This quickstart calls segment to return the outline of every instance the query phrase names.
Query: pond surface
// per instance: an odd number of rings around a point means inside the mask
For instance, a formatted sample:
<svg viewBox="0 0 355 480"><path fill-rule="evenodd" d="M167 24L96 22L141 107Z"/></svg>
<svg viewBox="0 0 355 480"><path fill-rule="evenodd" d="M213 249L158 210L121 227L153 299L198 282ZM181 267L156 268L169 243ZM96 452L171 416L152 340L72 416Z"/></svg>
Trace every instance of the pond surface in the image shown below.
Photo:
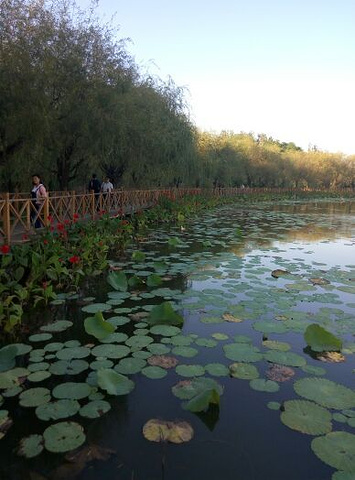
<svg viewBox="0 0 355 480"><path fill-rule="evenodd" d="M136 249L129 250L125 259L112 259L113 269L123 269L130 285L115 290L101 277L81 297L64 295L41 316L55 322L65 320L73 323L54 323L57 332L45 327L37 331L49 337L33 336L22 341L13 362L0 356L0 405L0 439L1 479L161 480L272 480L349 480L355 469L355 394L354 390L355 348L355 202L317 203L253 204L247 207L226 206L173 230L157 229ZM214 379L222 387L219 408L213 404L206 412L194 413L184 408L186 401L176 396L178 381L192 381L194 377ZM142 435L143 426L151 419L188 422L194 430L193 439L181 444L150 442ZM312 324L320 325L342 340L342 354L335 358L322 358L307 346L303 332ZM148 324L154 308L167 301L184 320L182 328L159 329ZM111 395L97 384L100 368L123 374L132 381L126 384L128 395ZM98 311L115 327L115 332L101 341L84 331L84 320ZM322 446L311 442L331 432L349 432L345 439L331 446L330 451L341 450L338 456L323 452ZM177 367L166 369L148 365L157 353L178 359ZM56 437L49 427L60 422L74 422L76 432ZM56 451L66 435L79 445L78 455ZM59 399L63 401L61 416L54 420L43 405L51 405ZM285 402L294 400L301 413L282 418ZM22 449L29 458L18 455L20 440L34 434ZM81 383L79 394L72 384L62 391L58 386L69 382ZM300 381L310 377L310 390ZM300 433L314 427L316 434ZM27 369L13 374L15 366ZM48 389L24 394L34 388ZM310 402L317 410L309 414Z"/></svg>

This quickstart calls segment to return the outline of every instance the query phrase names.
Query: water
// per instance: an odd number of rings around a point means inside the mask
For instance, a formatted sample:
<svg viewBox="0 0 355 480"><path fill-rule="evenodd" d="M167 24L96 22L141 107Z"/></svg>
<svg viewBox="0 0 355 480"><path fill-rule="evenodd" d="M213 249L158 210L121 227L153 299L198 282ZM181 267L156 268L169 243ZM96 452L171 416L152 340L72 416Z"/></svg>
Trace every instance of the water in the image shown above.
<svg viewBox="0 0 355 480"><path fill-rule="evenodd" d="M310 366L321 366L327 371L323 377L354 388L354 354L348 353L344 363L324 363L314 357L306 348L303 332L310 323L319 323L342 339L345 345L354 341L355 328L350 319L354 317L355 295L351 292L355 284L354 238L355 234L355 202L336 203L319 202L311 204L254 205L243 208L227 206L186 224L183 229L157 229L140 248L146 255L145 262L132 262L129 250L125 259L112 259L116 264L124 267L129 278L135 274L144 281L153 271L166 278L162 286L155 288L130 288L131 297L112 309L129 308L128 312L104 312L104 318L145 312L164 301L170 301L184 318L183 336L196 335L190 346L199 351L192 359L176 355L180 364L206 365L217 362L227 366L234 362L226 357L223 346L234 342L235 335L246 335L263 354L269 350L261 344L265 338L289 343L292 351L305 359ZM207 413L195 414L182 408L182 401L172 394L171 388L179 381L186 380L171 369L164 379L149 379L141 373L128 376L136 383L131 394L117 397L106 395L112 409L98 419L87 419L78 415L61 421L74 421L84 427L88 445L93 445L88 462L45 451L33 459L25 459L15 454L20 439L34 433L41 434L52 423L37 419L34 408L24 408L18 405L18 397L6 398L1 408L9 411L13 424L1 442L0 478L41 480L63 478L119 480L196 480L202 478L209 480L280 480L286 477L290 480L329 480L335 470L320 460L311 450L312 436L290 429L280 421L280 411L267 408L268 401L282 402L300 398L293 389L294 380L311 375L296 367L292 367L295 373L291 380L279 383L279 389L275 394L252 390L248 381L227 376L213 377L225 388L218 408L210 408ZM143 425L151 418L188 421L194 429L194 438L189 442L181 445L148 442L142 434ZM67 300L65 304L46 313L54 319L66 319L74 322L74 326L61 333L55 333L49 342L62 342L74 338L84 344L99 344L98 340L86 334L82 322L88 315L75 300ZM91 368L78 375L53 376L39 383L25 382L24 388L43 386L52 390L57 384L70 381L85 382ZM94 295L96 302L106 302L111 288L103 278L100 284L96 283L83 296ZM287 325L286 333L266 333L254 328L259 321ZM199 346L197 342L204 338L211 340L216 332L228 335L226 340L216 340L216 346ZM254 363L261 378L265 378L271 364L264 359ZM132 336L137 328L132 320L116 330ZM354 427L333 420L332 430L354 432ZM273 278L270 273L276 269L288 270L292 276ZM323 286L313 285L309 278L324 278L330 282ZM242 321L238 323L221 320L227 312ZM169 342L169 338L152 335L155 342ZM179 244L169 246L168 239L178 237ZM28 355L19 360L20 365L28 365ZM90 363L96 359L91 354L86 360ZM51 358L44 360L50 364L58 360ZM170 288L157 294L157 288ZM46 344L42 342L34 348L43 348ZM78 400L82 406L89 400ZM145 298L143 292L153 293ZM165 343L169 349L175 345Z"/></svg>

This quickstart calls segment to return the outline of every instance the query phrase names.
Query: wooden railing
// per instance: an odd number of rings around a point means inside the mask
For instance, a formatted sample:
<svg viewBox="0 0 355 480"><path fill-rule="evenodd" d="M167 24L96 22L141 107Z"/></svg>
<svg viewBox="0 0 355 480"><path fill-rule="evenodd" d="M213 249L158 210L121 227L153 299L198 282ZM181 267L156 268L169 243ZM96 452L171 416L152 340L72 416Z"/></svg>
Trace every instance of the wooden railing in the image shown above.
<svg viewBox="0 0 355 480"><path fill-rule="evenodd" d="M29 235L36 232L33 226L37 220L41 227L75 221L84 221L98 218L104 213L113 217L127 215L152 206L163 196L174 200L189 195L199 195L226 196L269 192L278 193L292 192L297 193L301 189L259 188L216 188L212 189L190 188L177 188L175 189L133 190L117 190L106 195L102 193L97 195L93 193L78 194L74 192L50 192L38 209L37 209L28 195L22 194L1 194L0 201L0 244L6 243L19 242L27 239Z"/></svg>
<svg viewBox="0 0 355 480"><path fill-rule="evenodd" d="M79 194L72 192L50 193L40 206L36 208L31 198L23 198L19 195L2 194L0 202L0 242L9 244L15 241L19 242L27 239L29 234L35 232L33 225L37 222L42 228L54 224L76 221L82 221L98 218L104 214L112 216L127 215L152 206L163 196L173 199L181 198L186 195L201 194L201 189L193 188L180 188L178 189L144 190L119 190L106 194L101 193L97 195L93 193Z"/></svg>

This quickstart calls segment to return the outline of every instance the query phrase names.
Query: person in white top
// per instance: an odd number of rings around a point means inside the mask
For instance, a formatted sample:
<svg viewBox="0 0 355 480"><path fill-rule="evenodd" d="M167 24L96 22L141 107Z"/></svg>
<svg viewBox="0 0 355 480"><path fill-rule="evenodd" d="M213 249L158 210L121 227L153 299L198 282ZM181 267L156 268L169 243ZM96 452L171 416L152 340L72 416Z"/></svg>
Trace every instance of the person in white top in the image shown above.
<svg viewBox="0 0 355 480"><path fill-rule="evenodd" d="M113 184L111 183L109 178L106 178L106 181L102 182L101 186L101 190L103 194L111 193L113 190Z"/></svg>
<svg viewBox="0 0 355 480"><path fill-rule="evenodd" d="M32 181L33 187L31 191L32 204L33 208L31 208L30 216L35 228L39 228L43 225L38 215L38 211L40 211L45 198L47 197L47 192L45 187L42 183L39 174L32 175Z"/></svg>

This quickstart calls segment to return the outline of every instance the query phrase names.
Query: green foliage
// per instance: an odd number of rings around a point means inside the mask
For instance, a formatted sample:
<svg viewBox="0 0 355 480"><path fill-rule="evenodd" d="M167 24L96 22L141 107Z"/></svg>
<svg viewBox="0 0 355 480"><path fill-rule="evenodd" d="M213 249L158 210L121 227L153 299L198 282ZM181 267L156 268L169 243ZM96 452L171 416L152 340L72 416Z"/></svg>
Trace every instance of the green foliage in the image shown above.
<svg viewBox="0 0 355 480"><path fill-rule="evenodd" d="M147 320L150 325L157 325L161 324L168 325L183 325L183 317L175 312L170 302L163 302L163 303L154 307L151 311Z"/></svg>
<svg viewBox="0 0 355 480"><path fill-rule="evenodd" d="M316 352L331 351L340 351L342 347L342 341L324 328L317 324L310 324L307 328L304 334L305 340L312 350Z"/></svg>

